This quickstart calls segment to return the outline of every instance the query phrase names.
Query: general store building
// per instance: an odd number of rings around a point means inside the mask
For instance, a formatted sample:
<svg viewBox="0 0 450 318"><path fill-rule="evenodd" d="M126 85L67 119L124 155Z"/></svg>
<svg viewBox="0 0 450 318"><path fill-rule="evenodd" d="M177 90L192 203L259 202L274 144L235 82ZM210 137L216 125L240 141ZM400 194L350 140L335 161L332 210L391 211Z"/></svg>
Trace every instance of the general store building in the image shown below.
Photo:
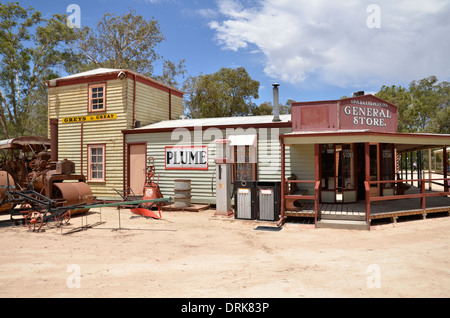
<svg viewBox="0 0 450 318"><path fill-rule="evenodd" d="M281 179L283 180L281 218L292 217L312 217L316 225L338 224L338 222L368 227L373 219L388 218L395 220L399 217L419 214L424 216L435 212L450 211L449 184L447 173L448 157L446 148L450 143L450 135L409 133L397 133L398 112L395 105L371 95L360 92L349 98L337 100L292 103L292 132L281 136L282 152L282 166ZM423 152L432 149L442 149L444 168L440 175L423 175ZM296 161L306 156L311 160L302 163L305 173L297 169ZM414 172L413 153L418 159L418 170ZM287 151L291 152L289 158L284 155ZM432 184L438 190L430 191ZM293 152L300 155L293 158ZM291 173L295 173L295 178L291 178Z"/></svg>

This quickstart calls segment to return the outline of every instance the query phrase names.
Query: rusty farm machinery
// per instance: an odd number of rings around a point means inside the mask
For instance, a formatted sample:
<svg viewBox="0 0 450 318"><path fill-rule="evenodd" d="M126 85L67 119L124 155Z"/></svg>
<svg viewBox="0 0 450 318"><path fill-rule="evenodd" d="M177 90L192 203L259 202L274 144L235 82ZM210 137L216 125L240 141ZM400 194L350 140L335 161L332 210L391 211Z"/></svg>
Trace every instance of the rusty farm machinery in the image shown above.
<svg viewBox="0 0 450 318"><path fill-rule="evenodd" d="M50 221L54 221L59 225L66 225L73 215L87 213L90 209L95 207L127 205L139 210L132 210L133 213L157 218L161 218L161 214L157 215L149 209L156 204L159 210L159 204L172 199L164 199L160 194L143 197L143 200L111 202L97 201L94 197L90 188L87 184L84 176L75 174L75 163L66 159L59 161L53 151L49 151L51 144L50 139L39 137L20 137L16 138L0 141L0 213L4 214L9 213L12 224L24 223L31 231L39 231L43 225ZM153 169L147 175L146 187L155 185L150 180L153 176Z"/></svg>
<svg viewBox="0 0 450 318"><path fill-rule="evenodd" d="M22 219L31 230L39 230L43 224L53 219L60 224L68 223L72 214L87 212L85 205L93 203L94 199L91 190L85 181L85 176L75 174L75 166L73 162L68 160L58 161L52 158L53 154L49 150L51 144L49 139L41 137L21 137L0 141L0 213L9 213L13 224Z"/></svg>

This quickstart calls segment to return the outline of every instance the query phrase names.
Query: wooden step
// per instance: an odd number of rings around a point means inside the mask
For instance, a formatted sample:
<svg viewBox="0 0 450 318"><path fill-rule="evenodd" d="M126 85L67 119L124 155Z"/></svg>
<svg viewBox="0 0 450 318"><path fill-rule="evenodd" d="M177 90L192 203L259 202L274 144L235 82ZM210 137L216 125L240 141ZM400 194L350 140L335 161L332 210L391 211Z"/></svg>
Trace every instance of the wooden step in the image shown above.
<svg viewBox="0 0 450 318"><path fill-rule="evenodd" d="M365 213L326 213L322 212L320 215L320 219L325 220L346 220L361 221L365 221L366 217Z"/></svg>
<svg viewBox="0 0 450 318"><path fill-rule="evenodd" d="M322 219L316 223L316 228L328 228L339 229L360 230L368 230L369 228L366 222L365 221L345 220L339 220L333 219L335 220Z"/></svg>

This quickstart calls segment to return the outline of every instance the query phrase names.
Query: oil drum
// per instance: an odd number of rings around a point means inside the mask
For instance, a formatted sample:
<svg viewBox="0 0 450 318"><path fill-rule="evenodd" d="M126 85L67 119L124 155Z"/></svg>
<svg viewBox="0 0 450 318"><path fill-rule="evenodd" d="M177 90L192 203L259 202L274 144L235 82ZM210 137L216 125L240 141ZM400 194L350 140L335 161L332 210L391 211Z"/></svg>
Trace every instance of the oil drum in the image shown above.
<svg viewBox="0 0 450 318"><path fill-rule="evenodd" d="M190 207L191 205L191 180L186 179L188 180L174 180L174 207L177 208L181 208Z"/></svg>

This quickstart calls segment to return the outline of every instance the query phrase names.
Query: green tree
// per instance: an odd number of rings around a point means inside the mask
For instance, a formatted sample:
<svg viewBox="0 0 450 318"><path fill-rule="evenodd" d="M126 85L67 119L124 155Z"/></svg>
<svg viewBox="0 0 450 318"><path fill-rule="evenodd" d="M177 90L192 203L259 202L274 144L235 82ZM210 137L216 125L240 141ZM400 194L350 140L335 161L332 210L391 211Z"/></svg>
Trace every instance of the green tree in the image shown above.
<svg viewBox="0 0 450 318"><path fill-rule="evenodd" d="M26 9L21 7L18 2L10 2L6 4L0 4L0 121L3 138L13 137L32 134L46 135L47 120L46 109L46 91L43 81L53 78L57 76L55 69L71 60L73 53L67 45L76 38L73 30L66 25L66 17L62 15L55 15L49 19L43 18L40 12L36 11L31 7Z"/></svg>
<svg viewBox="0 0 450 318"><path fill-rule="evenodd" d="M177 77L184 76L185 72L185 61L181 60L178 64L167 60L158 54L157 48L165 39L160 29L158 21L153 18L149 20L144 19L141 15L137 15L134 10L130 10L127 14L119 15L111 13L106 13L97 24L95 30L87 27L77 30L78 39L74 48L79 54L79 58L78 63L74 63L69 70L70 73L74 73L99 68L129 69L171 85L179 85ZM162 75L155 75L155 68L162 60Z"/></svg>
<svg viewBox="0 0 450 318"><path fill-rule="evenodd" d="M450 82L443 82L439 84L440 88L440 93L439 95L441 99L439 105L438 109L434 118L433 125L433 131L437 133L446 134L450 134Z"/></svg>
<svg viewBox="0 0 450 318"><path fill-rule="evenodd" d="M383 86L376 95L377 96L398 106L398 128L400 132L417 132L440 133L449 133L450 127L450 83L446 82L439 83L435 76L431 76L420 80L411 81L408 89L400 86Z"/></svg>
<svg viewBox="0 0 450 318"><path fill-rule="evenodd" d="M258 92L260 83L252 79L244 67L239 67L235 69L229 68L222 68L218 71L212 74L193 76L189 77L184 84L183 89L186 93L185 104L185 110L188 116L192 118L226 117L241 116L252 114L256 106L251 100L259 98Z"/></svg>
<svg viewBox="0 0 450 318"><path fill-rule="evenodd" d="M398 132L411 132L415 130L414 119L412 113L413 107L411 99L411 95L407 88L400 86L383 86L380 90L376 95L378 97L382 99L397 105L398 109Z"/></svg>
<svg viewBox="0 0 450 318"><path fill-rule="evenodd" d="M440 87L438 83L438 79L434 76L429 77L418 81L411 82L409 90L411 95L413 106L412 116L415 118L415 124L417 132L431 132L437 128L432 128L435 121L436 112L439 110L441 101L440 94Z"/></svg>
<svg viewBox="0 0 450 318"><path fill-rule="evenodd" d="M253 109L252 115L256 116L259 115L272 115L273 113L273 106L271 102L263 102L257 107ZM292 100L288 100L286 105L280 104L280 115L289 114L290 114L291 110L291 106Z"/></svg>

